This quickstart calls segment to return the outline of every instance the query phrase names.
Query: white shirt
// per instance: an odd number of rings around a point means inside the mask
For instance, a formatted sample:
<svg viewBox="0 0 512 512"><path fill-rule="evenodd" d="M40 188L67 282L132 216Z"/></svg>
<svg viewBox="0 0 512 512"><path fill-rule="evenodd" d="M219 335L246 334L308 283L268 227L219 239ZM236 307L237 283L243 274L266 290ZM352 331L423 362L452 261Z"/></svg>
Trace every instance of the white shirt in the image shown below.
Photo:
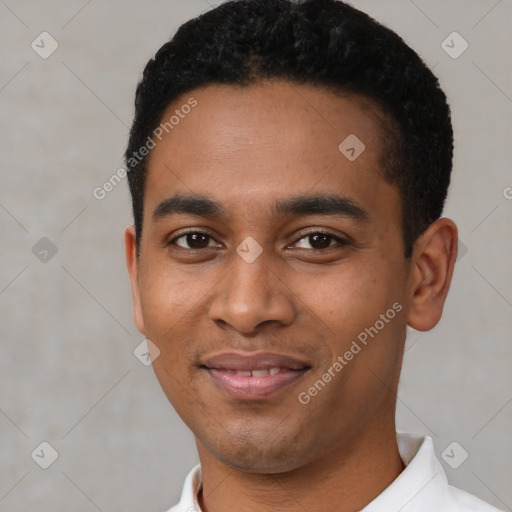
<svg viewBox="0 0 512 512"><path fill-rule="evenodd" d="M360 512L500 512L499 510L476 497L462 490L453 487L448 484L446 475L440 463L435 456L432 439L427 436L423 437L398 432L397 436L399 451L405 468L395 481ZM196 465L187 476L179 504L171 508L166 512L201 512L196 497L202 486L201 472L200 465Z"/></svg>

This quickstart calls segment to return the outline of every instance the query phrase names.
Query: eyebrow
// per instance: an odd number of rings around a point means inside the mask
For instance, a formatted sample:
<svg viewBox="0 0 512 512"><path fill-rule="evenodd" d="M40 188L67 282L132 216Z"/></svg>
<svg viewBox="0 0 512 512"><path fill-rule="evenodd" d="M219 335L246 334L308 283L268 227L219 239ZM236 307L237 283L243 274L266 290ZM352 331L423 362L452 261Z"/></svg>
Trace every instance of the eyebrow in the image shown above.
<svg viewBox="0 0 512 512"><path fill-rule="evenodd" d="M352 199L336 195L304 195L284 200L277 201L275 205L275 211L279 217L294 215L322 215L349 218L359 221L367 221L369 217L367 212ZM165 199L158 204L153 213L152 217L154 221L176 214L187 214L205 217L226 217L226 211L220 203L205 197L197 195L187 196L177 194L172 197Z"/></svg>
<svg viewBox="0 0 512 512"><path fill-rule="evenodd" d="M152 216L154 221L164 218L173 214L188 214L207 217L221 217L225 216L224 208L217 202L202 196L182 196L177 194L172 197L165 199L158 204L154 211Z"/></svg>
<svg viewBox="0 0 512 512"><path fill-rule="evenodd" d="M352 199L346 197L335 195L304 195L277 202L276 209L280 216L291 215L322 215L349 218L360 221L366 221L369 217L368 213Z"/></svg>

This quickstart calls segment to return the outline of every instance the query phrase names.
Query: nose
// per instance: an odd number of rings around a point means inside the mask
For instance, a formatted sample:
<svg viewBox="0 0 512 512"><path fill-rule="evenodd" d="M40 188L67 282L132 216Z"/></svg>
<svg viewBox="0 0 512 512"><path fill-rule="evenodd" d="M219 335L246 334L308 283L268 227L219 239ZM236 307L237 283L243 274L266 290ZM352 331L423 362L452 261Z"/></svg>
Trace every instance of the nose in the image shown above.
<svg viewBox="0 0 512 512"><path fill-rule="evenodd" d="M261 254L256 260L249 263L236 253L234 253L230 272L219 282L215 290L213 299L210 303L209 313L211 320L223 328L229 327L241 333L246 334L254 333L261 329L264 324L273 324L283 326L289 325L293 323L296 313L292 300L293 295L276 269L272 267L272 263L265 253Z"/></svg>

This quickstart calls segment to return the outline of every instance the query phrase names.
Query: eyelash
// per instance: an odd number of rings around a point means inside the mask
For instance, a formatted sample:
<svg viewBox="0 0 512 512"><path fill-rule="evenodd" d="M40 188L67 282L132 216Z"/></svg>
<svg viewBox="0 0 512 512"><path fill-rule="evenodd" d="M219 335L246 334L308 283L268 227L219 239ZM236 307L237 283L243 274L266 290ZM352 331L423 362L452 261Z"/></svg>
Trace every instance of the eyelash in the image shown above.
<svg viewBox="0 0 512 512"><path fill-rule="evenodd" d="M315 235L322 235L327 237L336 242L342 248L351 244L348 240L332 234L326 231L316 230L315 231L303 232L298 233L300 237L293 243L296 244L305 238ZM188 235L198 234L199 235L205 235L211 239L215 240L214 236L205 231L191 230L183 233L167 242L165 246L171 246L176 245L176 241ZM330 244L327 248L321 249L301 249L312 252L322 252L333 248ZM181 250L190 251L200 251L206 248L192 249L194 248L188 249L180 247Z"/></svg>

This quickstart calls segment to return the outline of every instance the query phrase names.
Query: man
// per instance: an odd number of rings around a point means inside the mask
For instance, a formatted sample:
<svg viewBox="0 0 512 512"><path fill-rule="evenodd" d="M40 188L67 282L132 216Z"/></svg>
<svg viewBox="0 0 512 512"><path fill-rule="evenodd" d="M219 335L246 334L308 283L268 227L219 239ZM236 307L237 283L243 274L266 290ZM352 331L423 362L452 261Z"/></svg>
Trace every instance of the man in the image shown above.
<svg viewBox="0 0 512 512"><path fill-rule="evenodd" d="M148 64L136 94L136 113L126 154L135 223L125 233L127 263L131 279L136 327L149 339L155 373L168 399L195 436L200 462L187 478L180 503L170 511L357 511L452 512L497 510L473 496L449 486L430 439L395 433L395 405L407 325L422 331L432 329L440 319L451 280L457 249L457 228L451 220L441 217L451 173L453 141L449 107L435 77L397 35L342 1L241 0L227 3L185 24Z"/></svg>

